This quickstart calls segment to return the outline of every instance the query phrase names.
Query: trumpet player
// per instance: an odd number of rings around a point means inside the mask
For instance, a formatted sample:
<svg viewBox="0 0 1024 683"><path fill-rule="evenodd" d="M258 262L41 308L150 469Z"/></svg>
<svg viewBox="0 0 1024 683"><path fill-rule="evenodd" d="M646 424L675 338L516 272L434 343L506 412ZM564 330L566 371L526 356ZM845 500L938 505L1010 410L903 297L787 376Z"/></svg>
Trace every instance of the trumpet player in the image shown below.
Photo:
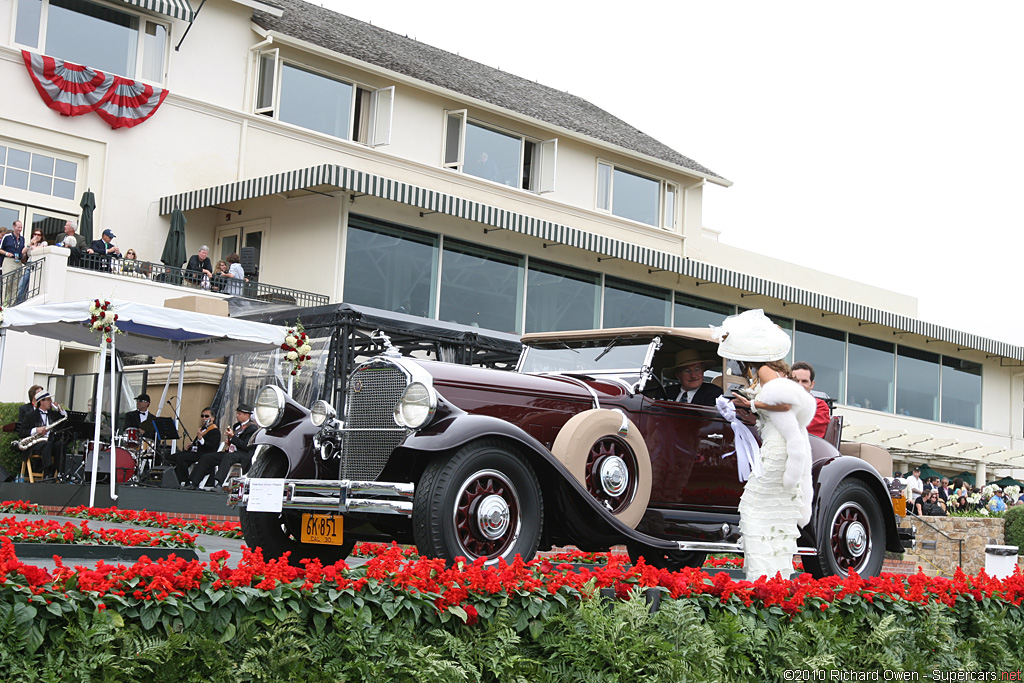
<svg viewBox="0 0 1024 683"><path fill-rule="evenodd" d="M34 397L35 409L27 412L24 419L19 425L19 438L24 439L30 437L44 437L22 453L23 461L38 453L42 460L44 478L53 478L57 470L57 463L52 450L52 436L49 427L62 418L66 418L66 412L58 405L54 404L51 394L43 388L39 388L36 392Z"/></svg>

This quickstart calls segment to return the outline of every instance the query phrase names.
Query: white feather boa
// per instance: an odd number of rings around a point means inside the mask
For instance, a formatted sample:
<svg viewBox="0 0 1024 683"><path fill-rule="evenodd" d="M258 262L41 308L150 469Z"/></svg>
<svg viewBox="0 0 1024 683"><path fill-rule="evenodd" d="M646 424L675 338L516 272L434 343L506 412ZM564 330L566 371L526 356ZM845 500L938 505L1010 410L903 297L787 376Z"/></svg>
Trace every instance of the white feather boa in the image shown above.
<svg viewBox="0 0 1024 683"><path fill-rule="evenodd" d="M758 397L759 402L771 405L787 404L792 407L787 411L774 411L764 410L761 414L774 425L786 442L788 454L786 468L783 477L783 486L790 490L799 487L801 491L801 510L800 527L810 522L813 491L811 467L812 461L810 443L806 428L814 416L816 409L816 401L802 386L788 379L778 378L764 384Z"/></svg>

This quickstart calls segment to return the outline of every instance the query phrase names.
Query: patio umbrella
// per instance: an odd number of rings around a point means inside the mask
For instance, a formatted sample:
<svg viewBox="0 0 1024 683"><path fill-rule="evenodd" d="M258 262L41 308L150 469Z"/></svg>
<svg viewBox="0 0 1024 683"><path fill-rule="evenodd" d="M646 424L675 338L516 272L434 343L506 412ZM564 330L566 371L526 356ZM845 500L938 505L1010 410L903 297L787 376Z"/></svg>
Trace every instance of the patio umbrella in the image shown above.
<svg viewBox="0 0 1024 683"><path fill-rule="evenodd" d="M78 246L84 250L89 248L89 244L93 241L93 216L96 205L95 197L91 190L88 190L83 193L80 203L82 210L79 226L79 234L82 236L84 244Z"/></svg>
<svg viewBox="0 0 1024 683"><path fill-rule="evenodd" d="M179 269L187 259L185 243L185 225L187 221L179 208L175 208L171 216L170 228L161 257L161 262L168 266Z"/></svg>
<svg viewBox="0 0 1024 683"><path fill-rule="evenodd" d="M967 471L965 471L951 477L951 480L958 478L962 479L966 484L972 487L975 486L975 474Z"/></svg>
<svg viewBox="0 0 1024 683"><path fill-rule="evenodd" d="M1010 477L1005 477L990 483L1000 486L1002 488L1009 486L1017 486L1024 489L1024 484Z"/></svg>

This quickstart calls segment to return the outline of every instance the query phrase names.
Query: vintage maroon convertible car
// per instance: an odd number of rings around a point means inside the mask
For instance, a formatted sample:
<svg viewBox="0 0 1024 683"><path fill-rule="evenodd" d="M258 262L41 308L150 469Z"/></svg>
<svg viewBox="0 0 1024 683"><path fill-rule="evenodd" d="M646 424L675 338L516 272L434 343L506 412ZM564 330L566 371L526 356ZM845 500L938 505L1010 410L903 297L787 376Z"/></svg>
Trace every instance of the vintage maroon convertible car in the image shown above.
<svg viewBox="0 0 1024 683"><path fill-rule="evenodd" d="M737 504L742 491L732 425L713 408L666 400L677 393L661 376L679 350L690 347L715 358L708 329L628 328L527 335L516 373L402 357L394 348L357 366L348 381L341 418L322 400L306 411L273 385L262 389L253 415L262 428L250 476L235 481L230 500L243 506L240 517L246 543L275 555L291 550L293 560L314 556L330 561L346 557L355 541L415 543L422 554L447 558L530 558L540 549L571 544L590 552L625 543L632 557L670 568L701 564L708 552L740 552ZM812 522L802 529L799 545L806 566L815 574L879 573L885 551L902 552L914 531L902 528L879 470L892 469L886 451L853 448L864 457L842 456L833 444L812 436L815 502ZM711 376L728 391L744 383L723 363Z"/></svg>

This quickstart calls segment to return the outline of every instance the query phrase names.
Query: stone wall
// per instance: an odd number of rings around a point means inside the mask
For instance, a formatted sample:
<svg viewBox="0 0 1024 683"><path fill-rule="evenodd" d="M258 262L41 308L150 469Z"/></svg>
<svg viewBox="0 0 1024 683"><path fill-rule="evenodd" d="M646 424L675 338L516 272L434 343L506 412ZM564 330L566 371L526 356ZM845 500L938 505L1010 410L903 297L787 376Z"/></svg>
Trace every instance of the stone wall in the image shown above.
<svg viewBox="0 0 1024 683"><path fill-rule="evenodd" d="M907 521L917 526L917 545L914 550L905 552L902 559L913 563L929 575L952 576L956 568L961 565L958 539L962 539L962 567L965 574L975 574L985 567L985 545L1005 545L1003 518L963 517L923 517L919 519L908 516ZM940 529L946 536L941 535L934 527Z"/></svg>

